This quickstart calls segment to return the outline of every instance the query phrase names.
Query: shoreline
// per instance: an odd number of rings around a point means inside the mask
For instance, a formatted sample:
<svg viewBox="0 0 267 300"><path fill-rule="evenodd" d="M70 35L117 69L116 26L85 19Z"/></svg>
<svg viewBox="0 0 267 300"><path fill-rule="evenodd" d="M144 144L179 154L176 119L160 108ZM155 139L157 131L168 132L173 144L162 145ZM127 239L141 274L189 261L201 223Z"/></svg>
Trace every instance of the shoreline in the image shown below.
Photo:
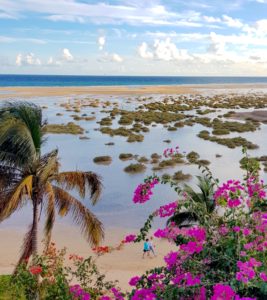
<svg viewBox="0 0 267 300"><path fill-rule="evenodd" d="M16 87L0 87L0 98L15 97L21 97L28 98L33 97L58 96L93 95L108 95L112 96L121 95L140 95L173 94L199 94L206 90L218 90L222 89L229 90L240 90L251 89L255 90L260 89L267 89L267 83L247 84L234 84L199 84L177 85L160 85L126 86L76 86L44 87L40 86Z"/></svg>

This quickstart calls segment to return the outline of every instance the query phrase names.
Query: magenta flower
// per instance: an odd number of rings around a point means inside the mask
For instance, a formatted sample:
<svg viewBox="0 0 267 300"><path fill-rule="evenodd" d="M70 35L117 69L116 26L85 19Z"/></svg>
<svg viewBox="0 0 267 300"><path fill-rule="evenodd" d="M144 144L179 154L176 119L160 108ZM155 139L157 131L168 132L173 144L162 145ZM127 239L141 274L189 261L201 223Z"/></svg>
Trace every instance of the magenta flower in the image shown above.
<svg viewBox="0 0 267 300"><path fill-rule="evenodd" d="M136 276L134 277L132 277L129 282L129 285L134 286L136 286L139 281L141 278L142 277Z"/></svg>
<svg viewBox="0 0 267 300"><path fill-rule="evenodd" d="M234 208L240 205L243 201L243 199L240 192L244 191L244 187L241 185L240 181L232 180L228 180L228 181L218 188L214 195L214 198L218 206L219 205L225 206L226 205L231 208Z"/></svg>
<svg viewBox="0 0 267 300"><path fill-rule="evenodd" d="M247 181L247 186L249 197L256 197L260 199L264 199L266 197L266 193L264 190L263 181L258 181L258 178L256 177L251 176Z"/></svg>
<svg viewBox="0 0 267 300"><path fill-rule="evenodd" d="M124 238L124 242L126 243L130 243L134 241L135 241L136 237L136 235L134 234L130 234L128 235Z"/></svg>
<svg viewBox="0 0 267 300"><path fill-rule="evenodd" d="M113 293L115 300L124 300L124 297L123 297L121 292L117 289L113 287L112 289L111 287L111 292Z"/></svg>
<svg viewBox="0 0 267 300"><path fill-rule="evenodd" d="M235 226L232 228L234 232L240 232L241 228L239 226Z"/></svg>
<svg viewBox="0 0 267 300"><path fill-rule="evenodd" d="M213 287L213 295L211 298L211 300L233 300L236 294L232 288L229 285L217 284Z"/></svg>
<svg viewBox="0 0 267 300"><path fill-rule="evenodd" d="M186 244L184 244L180 245L180 249L187 253L187 254L191 255L195 253L200 253L203 249L203 245L201 243L193 242L195 241L190 241Z"/></svg>
<svg viewBox="0 0 267 300"><path fill-rule="evenodd" d="M178 203L177 202L177 201L170 203L160 207L158 211L158 213L161 218L168 217L172 216L176 211Z"/></svg>
<svg viewBox="0 0 267 300"><path fill-rule="evenodd" d="M267 276L265 272L261 272L260 274L260 278L264 281L267 282Z"/></svg>
<svg viewBox="0 0 267 300"><path fill-rule="evenodd" d="M167 266L168 269L172 269L176 264L178 257L178 252L174 252L172 251L168 253L164 258L165 262L166 262Z"/></svg>
<svg viewBox="0 0 267 300"><path fill-rule="evenodd" d="M150 181L148 181L143 184L139 184L135 190L134 193L133 202L136 203L144 203L148 201L149 200L153 194L152 189L153 189L155 185L159 183L157 176Z"/></svg>
<svg viewBox="0 0 267 300"><path fill-rule="evenodd" d="M176 155L177 154L179 154L179 147L177 146L174 148L168 148L164 150L163 155L165 158L172 157Z"/></svg>
<svg viewBox="0 0 267 300"><path fill-rule="evenodd" d="M72 297L76 300L90 300L90 294L84 291L79 284L77 284L70 287L70 293L74 296Z"/></svg>
<svg viewBox="0 0 267 300"><path fill-rule="evenodd" d="M156 300L157 298L157 297L153 292L151 289L143 289L139 290L136 290L134 294L131 299L132 300Z"/></svg>

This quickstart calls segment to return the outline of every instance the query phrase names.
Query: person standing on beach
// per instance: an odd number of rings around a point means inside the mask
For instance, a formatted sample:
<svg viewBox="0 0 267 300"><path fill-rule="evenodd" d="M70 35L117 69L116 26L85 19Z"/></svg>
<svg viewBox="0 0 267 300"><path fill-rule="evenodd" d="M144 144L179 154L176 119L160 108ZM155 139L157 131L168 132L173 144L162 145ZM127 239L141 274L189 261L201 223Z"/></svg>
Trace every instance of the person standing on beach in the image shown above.
<svg viewBox="0 0 267 300"><path fill-rule="evenodd" d="M153 253L154 257L156 257L155 250L155 246L153 242L153 238L151 235L150 240L148 243L149 243L149 248L152 253Z"/></svg>
<svg viewBox="0 0 267 300"><path fill-rule="evenodd" d="M143 256L142 258L144 259L145 255L147 254L148 257L150 257L150 248L149 239L146 239L144 243Z"/></svg>

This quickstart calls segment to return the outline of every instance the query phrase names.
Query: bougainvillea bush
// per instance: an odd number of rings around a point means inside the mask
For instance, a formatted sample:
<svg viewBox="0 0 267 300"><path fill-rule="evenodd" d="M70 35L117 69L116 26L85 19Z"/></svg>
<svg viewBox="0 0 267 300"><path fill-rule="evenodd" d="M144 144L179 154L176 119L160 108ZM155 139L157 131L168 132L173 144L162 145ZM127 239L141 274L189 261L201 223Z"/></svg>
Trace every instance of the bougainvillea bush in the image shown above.
<svg viewBox="0 0 267 300"><path fill-rule="evenodd" d="M142 241L151 227L151 222L154 217L168 217L175 221L175 214L185 212L195 216L197 222L184 224L187 226L177 226L175 222L169 222L167 227L156 230L154 234L157 238L167 239L172 243L176 243L178 249L169 253L164 257L165 266L151 270L142 276L132 278L129 285L134 286L129 298L134 300L149 299L190 299L201 300L210 299L214 300L267 299L267 218L265 185L259 177L259 164L250 165L247 159L246 172L242 181L232 179L222 184L213 179L208 169L203 170L204 174L214 185L213 201L216 206L212 212L207 213L205 201L192 201L192 193L188 194L174 183L170 181L161 181L165 184L169 183L179 194L179 200L165 205L151 215L149 220L134 242ZM149 201L155 181L160 182L160 178L153 176L145 180L144 189L140 191L140 185L134 196L134 202L141 204L145 201ZM148 190L150 197L146 196ZM136 201L139 197L140 201Z"/></svg>

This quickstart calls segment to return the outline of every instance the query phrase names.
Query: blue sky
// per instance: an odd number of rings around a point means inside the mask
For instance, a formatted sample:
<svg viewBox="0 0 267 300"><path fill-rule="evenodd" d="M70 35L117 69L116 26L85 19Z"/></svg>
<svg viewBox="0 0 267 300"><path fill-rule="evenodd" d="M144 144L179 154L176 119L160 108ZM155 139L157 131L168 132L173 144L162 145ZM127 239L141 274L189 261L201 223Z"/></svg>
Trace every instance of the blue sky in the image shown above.
<svg viewBox="0 0 267 300"><path fill-rule="evenodd" d="M229 75L240 75L245 76L254 75L267 76L267 0L131 0L0 0L0 73L25 74L64 74L105 75Z"/></svg>

